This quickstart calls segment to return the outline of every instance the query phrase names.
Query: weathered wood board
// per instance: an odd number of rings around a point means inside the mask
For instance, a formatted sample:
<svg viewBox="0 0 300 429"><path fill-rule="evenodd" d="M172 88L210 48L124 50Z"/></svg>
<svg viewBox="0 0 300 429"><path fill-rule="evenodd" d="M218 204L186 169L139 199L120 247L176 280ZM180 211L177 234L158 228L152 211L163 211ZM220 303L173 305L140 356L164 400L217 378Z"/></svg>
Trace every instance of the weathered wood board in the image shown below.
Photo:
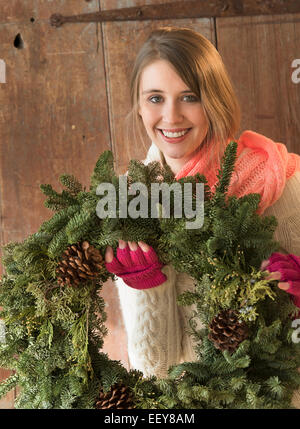
<svg viewBox="0 0 300 429"><path fill-rule="evenodd" d="M61 174L66 173L74 174L85 186L89 186L90 175L99 156L103 151L110 148L110 142L104 65L100 26L94 23L70 26L57 30L49 25L49 16L56 11L73 14L98 10L98 1L89 2L73 0L64 1L60 0L47 1L29 0L21 1L13 0L0 7L0 58L6 62L6 82L0 85L0 244L4 245L11 241L20 241L32 233L36 232L43 221L51 217L53 213L43 206L45 198L38 186L43 183L49 183L61 191L58 179ZM1 402L1 406L7 408L12 399L11 395ZM7 377L7 372L1 371L0 380ZM19 33L19 43L14 43Z"/></svg>
<svg viewBox="0 0 300 429"><path fill-rule="evenodd" d="M218 49L226 65L235 87L240 102L242 113L241 130L251 129L267 136L278 142L284 143L290 152L300 153L300 82L295 83L295 69L292 65L295 59L299 59L298 69L300 78L300 14L226 18L216 18Z"/></svg>

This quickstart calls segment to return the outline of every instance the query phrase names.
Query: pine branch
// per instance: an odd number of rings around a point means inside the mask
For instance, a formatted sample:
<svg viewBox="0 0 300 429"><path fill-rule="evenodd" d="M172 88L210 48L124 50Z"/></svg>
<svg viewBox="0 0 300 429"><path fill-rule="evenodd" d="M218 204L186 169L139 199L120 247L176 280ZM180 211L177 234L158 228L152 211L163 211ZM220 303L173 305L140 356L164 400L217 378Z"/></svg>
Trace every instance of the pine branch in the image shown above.
<svg viewBox="0 0 300 429"><path fill-rule="evenodd" d="M113 155L111 151L108 150L103 152L96 163L93 173L91 177L91 182L90 191L95 192L98 185L105 182L108 183L112 183L113 179L115 176Z"/></svg>
<svg viewBox="0 0 300 429"><path fill-rule="evenodd" d="M72 175L66 174L64 174L60 176L59 179L62 185L66 187L70 194L74 197L76 197L83 189L81 183Z"/></svg>
<svg viewBox="0 0 300 429"><path fill-rule="evenodd" d="M54 211L59 211L77 203L76 199L69 193L68 192L63 190L61 194L60 194L54 190L50 184L41 184L40 187L41 191L48 197L44 203L45 207L46 207Z"/></svg>
<svg viewBox="0 0 300 429"><path fill-rule="evenodd" d="M217 176L218 180L217 184L215 188L215 193L212 199L212 204L217 206L224 203L225 197L228 190L231 178L234 168L236 157L237 148L237 144L235 141L231 141L226 147L224 155L222 159L221 165Z"/></svg>
<svg viewBox="0 0 300 429"><path fill-rule="evenodd" d="M261 260L268 256L278 244L273 239L276 223L276 218L255 215L260 198L257 193L238 198L227 195L235 163L237 144L233 141L227 146L219 173L217 186L213 194L204 176L187 177L176 181L170 168L154 162L146 166L138 161L131 161L128 175L129 185L134 181L144 183L151 192L151 183L178 183L183 190L186 183L192 183L193 194L192 203L195 208L195 190L198 183L204 183L204 223L201 229L186 230L184 217L178 220L171 209L171 218L99 219L96 214L97 199L96 186L104 181L113 184L118 192L119 181L114 171L112 153L105 151L98 160L91 179L90 192L85 191L75 177L65 174L60 177L60 182L66 189L60 194L49 185L41 185L41 189L48 198L46 203L57 212L23 243L10 243L4 253L4 263L7 273L1 280L0 294L1 316L5 321L5 344L0 345L0 363L16 371L21 388L15 407L28 408L94 408L100 386L106 390L119 381L126 384L134 394L136 405L140 408L263 408L290 407L292 390L300 386L300 376L297 372L300 362L299 350L291 339L290 315L296 310L287 294L279 289L276 282L265 281L259 270ZM111 276L103 269L95 281L80 282L78 286L59 286L56 275L57 265L69 245L85 240L102 251L108 245L117 245L118 238L135 241L143 240L155 248L161 261L172 265L175 270L192 277L194 286L179 297L178 304L192 306L189 335L193 336L197 360L172 366L167 378L161 380L154 377L146 378L138 371L128 371L117 361L113 361L101 352L104 337L107 333L105 303L101 295L102 284ZM208 336L211 322L221 309L231 309L238 312L239 320L247 323L248 337L231 352L218 350ZM12 379L2 389L7 392Z"/></svg>
<svg viewBox="0 0 300 429"><path fill-rule="evenodd" d="M12 375L5 380L5 381L0 384L0 398L2 398L4 396L14 388L16 387L18 383L19 377L17 374L12 374Z"/></svg>

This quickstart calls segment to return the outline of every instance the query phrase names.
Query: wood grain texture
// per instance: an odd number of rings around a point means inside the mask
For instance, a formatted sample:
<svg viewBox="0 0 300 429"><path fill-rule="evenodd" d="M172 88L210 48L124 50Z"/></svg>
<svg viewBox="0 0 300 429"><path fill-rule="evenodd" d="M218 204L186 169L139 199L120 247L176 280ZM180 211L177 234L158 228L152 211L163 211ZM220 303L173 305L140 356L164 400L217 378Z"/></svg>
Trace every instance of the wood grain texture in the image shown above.
<svg viewBox="0 0 300 429"><path fill-rule="evenodd" d="M153 4L104 10L93 12L68 16L60 14L54 14L50 16L51 25L59 27L67 23L82 22L98 22L154 20L166 20L220 17L243 16L275 15L274 14L300 13L300 3L293 0L269 0L265 2L254 0L202 0L200 3L199 0L179 0L169 3Z"/></svg>
<svg viewBox="0 0 300 429"><path fill-rule="evenodd" d="M241 105L242 113L241 130L252 129L286 145L289 151L300 154L300 84L295 84L292 80L292 74L294 70L292 63L294 59L300 58L299 48L300 44L300 15L291 15L284 15L226 18L216 18L217 28L218 49L226 65L235 87Z"/></svg>
<svg viewBox="0 0 300 429"><path fill-rule="evenodd" d="M30 23L32 18L34 18L36 22L48 21L51 15L58 12L66 15L70 15L84 13L97 12L99 5L99 0L92 0L88 1L82 0L11 0L9 1L1 1L0 16L0 24L21 23Z"/></svg>
<svg viewBox="0 0 300 429"><path fill-rule="evenodd" d="M15 392L15 390L12 390L5 396L0 400L0 409L10 409L14 408ZM5 369L1 369L0 367L0 382L4 380L10 376L12 372Z"/></svg>
<svg viewBox="0 0 300 429"><path fill-rule="evenodd" d="M1 11L0 38L1 42L0 57L6 61L6 83L0 86L0 244L4 245L11 241L20 241L37 230L43 221L51 217L54 213L44 207L45 197L39 189L41 183L50 183L58 190L62 190L58 180L60 174L67 173L73 174L88 188L93 169L100 154L105 150L110 148L107 103L101 33L97 24L81 24L57 30L49 26L47 18L51 12L59 10L65 13L87 12L98 9L98 0L88 3L75 0L60 1L14 0L5 4ZM13 408L14 391L0 401L2 408ZM14 40L18 33L23 43L18 48L14 46ZM0 380L9 373L1 371ZM29 19L33 14L37 18L33 23Z"/></svg>
<svg viewBox="0 0 300 429"><path fill-rule="evenodd" d="M85 186L89 186L90 175L99 156L104 150L110 148L107 105L102 46L95 24L79 25L73 28L56 30L50 27L48 23L34 25L24 24L4 26L0 28L0 36L5 46L1 54L7 64L7 83L1 85L0 99L1 105L0 117L1 189L1 244L6 243L12 240L19 240L36 231L42 221L53 214L43 206L44 197L39 188L40 183L50 183L59 190L58 178L61 174L67 172L75 175ZM24 42L24 49L16 49L13 45L14 38L19 32Z"/></svg>
<svg viewBox="0 0 300 429"><path fill-rule="evenodd" d="M149 5L166 4L171 3L175 0L102 0L100 1L101 9L102 10L108 10L124 8L131 7ZM182 0L183 3L189 0Z"/></svg>

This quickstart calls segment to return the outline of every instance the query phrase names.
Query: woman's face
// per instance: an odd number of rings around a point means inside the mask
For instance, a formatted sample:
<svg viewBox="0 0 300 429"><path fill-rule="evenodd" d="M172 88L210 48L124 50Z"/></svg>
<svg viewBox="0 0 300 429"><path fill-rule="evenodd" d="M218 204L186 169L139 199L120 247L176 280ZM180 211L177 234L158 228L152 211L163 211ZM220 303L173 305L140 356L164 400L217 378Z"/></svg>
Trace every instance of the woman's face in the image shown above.
<svg viewBox="0 0 300 429"><path fill-rule="evenodd" d="M175 173L192 157L205 137L208 131L208 123L203 108L199 99L183 81L169 62L162 60L158 60L145 67L141 75L139 94L139 112L148 135L152 142L162 151L167 162Z"/></svg>

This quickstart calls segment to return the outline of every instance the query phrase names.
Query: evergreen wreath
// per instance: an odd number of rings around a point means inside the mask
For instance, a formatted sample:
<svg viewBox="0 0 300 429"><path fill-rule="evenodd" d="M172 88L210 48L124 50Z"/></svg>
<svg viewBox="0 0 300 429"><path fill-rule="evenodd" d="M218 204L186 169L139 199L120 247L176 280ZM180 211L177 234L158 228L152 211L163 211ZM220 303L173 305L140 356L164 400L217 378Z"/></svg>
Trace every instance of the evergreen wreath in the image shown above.
<svg viewBox="0 0 300 429"><path fill-rule="evenodd" d="M0 366L14 371L0 386L0 398L17 385L21 388L15 403L15 408L144 408L148 409L243 408L290 408L293 391L300 387L300 347L292 341L291 321L297 310L287 293L278 289L276 281L267 281L260 269L261 262L280 247L272 238L277 224L275 217L263 217L255 214L261 197L256 193L239 198L227 195L236 157L237 143L232 140L227 147L219 170L217 187L213 193L204 176L199 174L176 181L170 168L153 161L147 165L135 160L130 161L128 172L128 187L136 181L145 184L151 198L151 183L204 184L204 223L201 229L185 229L186 219L174 217L172 200L170 218L99 218L95 212L99 198L95 191L100 183L112 183L118 192L119 179L114 170L112 153L105 150L98 160L91 178L90 191L85 190L74 176L65 174L59 178L65 190L58 194L50 185L41 185L41 190L47 197L44 205L55 212L51 219L43 223L37 232L27 238L21 243L13 242L4 246L2 262L6 271L0 282L0 316L5 324L5 338L0 339ZM141 371L125 369L122 364L101 351L105 334L105 304L100 292L104 283L115 276L104 269L103 256L107 245L117 246L118 239L146 242L154 247L163 263L170 264L178 271L187 273L194 279L195 289L184 293L177 299L180 305L194 305L195 311L190 323L190 333L195 341L198 360L171 366L167 378L145 377ZM128 206L134 196L128 195ZM192 200L195 208L195 192Z"/></svg>

